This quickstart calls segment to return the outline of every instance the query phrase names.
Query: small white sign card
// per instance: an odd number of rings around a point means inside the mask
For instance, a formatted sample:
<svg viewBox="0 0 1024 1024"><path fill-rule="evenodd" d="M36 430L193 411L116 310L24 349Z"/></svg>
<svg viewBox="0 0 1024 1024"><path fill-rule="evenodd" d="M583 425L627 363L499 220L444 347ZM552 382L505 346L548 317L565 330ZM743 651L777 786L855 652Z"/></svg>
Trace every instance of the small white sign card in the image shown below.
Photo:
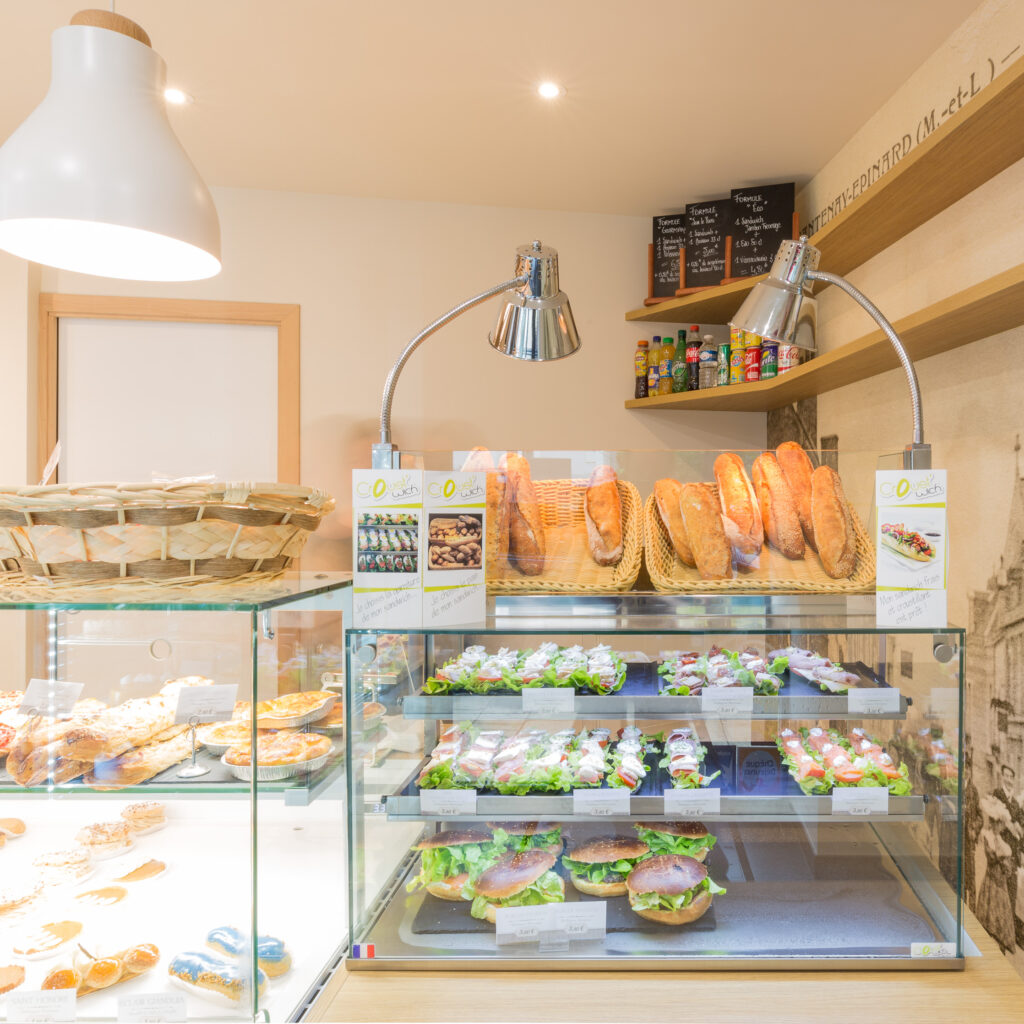
<svg viewBox="0 0 1024 1024"><path fill-rule="evenodd" d="M445 789L420 789L420 813L450 817L476 814L477 796L476 790Z"/></svg>
<svg viewBox="0 0 1024 1024"><path fill-rule="evenodd" d="M888 814L888 804L889 796L888 789L884 787L861 787L852 786L834 788L832 795L832 815L855 815Z"/></svg>
<svg viewBox="0 0 1024 1024"><path fill-rule="evenodd" d="M678 815L686 819L703 817L707 815L718 815L721 811L721 791L717 788L700 788L696 789L672 789L663 791L665 815Z"/></svg>
<svg viewBox="0 0 1024 1024"><path fill-rule="evenodd" d="M754 691L753 687L737 686L726 687L716 686L710 686L704 688L700 696L702 712L715 714L719 717L742 717L752 715Z"/></svg>
<svg viewBox="0 0 1024 1024"><path fill-rule="evenodd" d="M16 990L9 993L6 998L7 1021L13 1024L50 1024L50 1022L72 1022L76 1020L76 992L72 988L61 990L37 991Z"/></svg>
<svg viewBox="0 0 1024 1024"><path fill-rule="evenodd" d="M539 943L541 948L567 946L570 941L586 941L603 940L607 930L607 904L603 899L585 902L555 903L526 907L498 908L496 912L496 943L500 945Z"/></svg>
<svg viewBox="0 0 1024 1024"><path fill-rule="evenodd" d="M891 687L878 687L876 688L853 688L848 691L848 714L880 715L900 712L900 689Z"/></svg>
<svg viewBox="0 0 1024 1024"><path fill-rule="evenodd" d="M237 696L237 684L214 684L205 686L192 686L182 687L178 693L175 715L175 724L188 724L194 720L199 724L231 720Z"/></svg>
<svg viewBox="0 0 1024 1024"><path fill-rule="evenodd" d="M878 626L944 628L947 624L947 479L945 470L878 470L876 474L876 508L877 516L875 542L877 553L876 621Z"/></svg>
<svg viewBox="0 0 1024 1024"><path fill-rule="evenodd" d="M497 908L495 929L496 943L502 945L521 943L539 942L542 933L548 930L550 926L552 903L534 906Z"/></svg>
<svg viewBox="0 0 1024 1024"><path fill-rule="evenodd" d="M522 711L536 717L541 717L545 714L573 714L575 709L575 690L571 687L524 687L521 692L522 696Z"/></svg>
<svg viewBox="0 0 1024 1024"><path fill-rule="evenodd" d="M118 998L117 1020L123 1024L161 1024L167 1022L174 1024L187 1021L187 1010L185 993L143 993L132 995L123 995Z"/></svg>
<svg viewBox="0 0 1024 1024"><path fill-rule="evenodd" d="M54 717L66 716L71 714L74 706L80 698L85 684L81 683L31 678L19 708L19 713L25 715L35 714Z"/></svg>
<svg viewBox="0 0 1024 1024"><path fill-rule="evenodd" d="M627 816L630 812L630 789L623 788L589 789L577 789L573 791L573 813L577 815L590 816Z"/></svg>

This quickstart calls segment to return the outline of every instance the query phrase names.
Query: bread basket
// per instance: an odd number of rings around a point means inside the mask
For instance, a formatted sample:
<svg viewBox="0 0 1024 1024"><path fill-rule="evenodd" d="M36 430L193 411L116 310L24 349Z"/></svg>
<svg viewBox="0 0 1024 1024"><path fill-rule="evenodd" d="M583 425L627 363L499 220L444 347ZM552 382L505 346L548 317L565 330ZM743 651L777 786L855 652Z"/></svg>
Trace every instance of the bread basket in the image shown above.
<svg viewBox="0 0 1024 1024"><path fill-rule="evenodd" d="M108 585L126 580L180 583L268 578L287 570L335 501L326 493L306 487L275 483L172 482L165 485L116 483L30 487L0 490L0 557L6 570L56 585Z"/></svg>

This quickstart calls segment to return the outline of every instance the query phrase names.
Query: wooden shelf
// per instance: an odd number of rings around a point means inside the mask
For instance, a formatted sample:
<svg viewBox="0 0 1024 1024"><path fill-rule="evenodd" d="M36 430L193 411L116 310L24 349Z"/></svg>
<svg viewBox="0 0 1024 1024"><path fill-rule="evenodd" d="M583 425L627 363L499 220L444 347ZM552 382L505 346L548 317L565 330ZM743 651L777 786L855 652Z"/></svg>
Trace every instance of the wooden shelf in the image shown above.
<svg viewBox="0 0 1024 1024"><path fill-rule="evenodd" d="M930 136L809 240L822 251L821 269L839 274L848 273L1024 157L1024 59L1019 60ZM626 313L626 321L673 323L726 323L759 278L752 278Z"/></svg>
<svg viewBox="0 0 1024 1024"><path fill-rule="evenodd" d="M856 382L899 366L893 347L880 329L817 357L779 377L760 382L626 401L626 409L679 409L731 411L767 411ZM1024 264L1019 265L893 323L909 354L916 361L1003 332L1024 323Z"/></svg>

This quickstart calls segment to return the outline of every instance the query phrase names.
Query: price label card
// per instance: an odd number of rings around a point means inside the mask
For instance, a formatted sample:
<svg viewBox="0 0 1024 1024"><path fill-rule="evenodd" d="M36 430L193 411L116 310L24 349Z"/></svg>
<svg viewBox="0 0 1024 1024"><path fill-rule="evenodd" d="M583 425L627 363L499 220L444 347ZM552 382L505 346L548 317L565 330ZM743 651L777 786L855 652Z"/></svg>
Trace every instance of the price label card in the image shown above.
<svg viewBox="0 0 1024 1024"><path fill-rule="evenodd" d="M148 1022L185 1022L187 1018L186 998L184 993L141 993L134 995L123 995L118 998L117 1020L129 1024L148 1024Z"/></svg>
<svg viewBox="0 0 1024 1024"><path fill-rule="evenodd" d="M481 701L480 697L461 695L452 697L452 718L455 723L476 721L480 717L488 702ZM496 717L505 717L503 714Z"/></svg>
<svg viewBox="0 0 1024 1024"><path fill-rule="evenodd" d="M31 678L18 711L24 715L34 714L57 717L71 714L75 704L79 699L84 687L83 683L67 682L37 678Z"/></svg>
<svg viewBox="0 0 1024 1024"><path fill-rule="evenodd" d="M12 991L7 996L7 1020L12 1023L19 1022L26 1024L49 1024L51 1022L72 1022L76 1020L76 991L69 989L48 991Z"/></svg>
<svg viewBox="0 0 1024 1024"><path fill-rule="evenodd" d="M753 702L754 692L752 687L734 686L736 687L706 687L701 694L701 711L721 717L740 717L752 715L753 710Z"/></svg>
<svg viewBox="0 0 1024 1024"><path fill-rule="evenodd" d="M832 815L853 815L888 814L888 789L884 787L840 787L833 790L832 797Z"/></svg>
<svg viewBox="0 0 1024 1024"><path fill-rule="evenodd" d="M452 817L476 814L477 792L473 790L447 789L425 789L420 791L420 809L422 813L448 817Z"/></svg>
<svg viewBox="0 0 1024 1024"><path fill-rule="evenodd" d="M954 687L932 687L930 692L929 715L950 720L951 725L957 721L959 714L959 690Z"/></svg>
<svg viewBox="0 0 1024 1024"><path fill-rule="evenodd" d="M664 814L677 815L685 819L721 814L721 790L716 788L706 789L673 789L664 791Z"/></svg>
<svg viewBox="0 0 1024 1024"><path fill-rule="evenodd" d="M911 944L911 958L917 958L947 959L956 957L956 944L952 942L917 942Z"/></svg>
<svg viewBox="0 0 1024 1024"><path fill-rule="evenodd" d="M898 713L900 709L900 692L899 688L883 687L876 688L853 688L848 691L848 713L853 714L876 715Z"/></svg>
<svg viewBox="0 0 1024 1024"><path fill-rule="evenodd" d="M573 791L573 813L582 816L627 816L630 812L630 790L624 788L592 789L577 789Z"/></svg>
<svg viewBox="0 0 1024 1024"><path fill-rule="evenodd" d="M542 944L566 943L570 941L587 941L604 940L607 928L607 902L603 900L585 902L550 904L551 920L548 928L541 936Z"/></svg>
<svg viewBox="0 0 1024 1024"><path fill-rule="evenodd" d="M237 695L237 684L214 684L216 685L184 687L178 693L175 717L175 724L188 724L193 718L200 724L231 720Z"/></svg>
<svg viewBox="0 0 1024 1024"><path fill-rule="evenodd" d="M545 687L541 688L523 688L522 693L522 710L538 716L546 714L573 714L575 707L575 690L570 687Z"/></svg>
<svg viewBox="0 0 1024 1024"><path fill-rule="evenodd" d="M496 912L496 924L495 929L496 941L498 945L539 942L543 934L552 928L552 911L556 904L545 904L537 906L498 908Z"/></svg>

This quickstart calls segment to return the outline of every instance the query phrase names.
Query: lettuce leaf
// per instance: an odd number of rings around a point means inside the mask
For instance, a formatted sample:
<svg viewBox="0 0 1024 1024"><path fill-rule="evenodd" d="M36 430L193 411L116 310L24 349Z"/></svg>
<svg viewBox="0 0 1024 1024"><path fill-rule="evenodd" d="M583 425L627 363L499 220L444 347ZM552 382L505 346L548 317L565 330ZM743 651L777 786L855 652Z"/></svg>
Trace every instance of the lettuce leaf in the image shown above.
<svg viewBox="0 0 1024 1024"><path fill-rule="evenodd" d="M449 693L453 684L446 678L430 676L425 682L423 692L428 695L439 695Z"/></svg>
<svg viewBox="0 0 1024 1024"><path fill-rule="evenodd" d="M549 832L527 836L513 835L500 828L493 829L494 842L499 843L511 850L521 852L532 849L549 850L557 847L562 843L561 828L560 826Z"/></svg>
<svg viewBox="0 0 1024 1024"><path fill-rule="evenodd" d="M626 877L640 861L647 859L652 854L648 853L634 859L621 859L615 862L587 863L575 861L566 856L562 857L562 865L575 876L594 883L613 883L623 881Z"/></svg>
<svg viewBox="0 0 1024 1024"><path fill-rule="evenodd" d="M506 782L494 782L493 787L499 794L522 796L530 793L547 792L566 792L573 786L570 771L564 765L557 765L546 769L532 769L522 774L514 776Z"/></svg>
<svg viewBox="0 0 1024 1024"><path fill-rule="evenodd" d="M650 829L638 827L636 830L640 839L647 843L653 855L676 855L693 856L701 850L711 850L718 840L711 834L696 838L681 836L676 836Z"/></svg>
<svg viewBox="0 0 1024 1024"><path fill-rule="evenodd" d="M479 919L485 918L488 905L500 907L528 906L564 902L564 884L560 876L550 869L519 893L504 899L494 900L478 895L473 898L470 915Z"/></svg>
<svg viewBox="0 0 1024 1024"><path fill-rule="evenodd" d="M681 894L635 893L629 893L630 904L637 909L662 910L672 911L682 909L690 905L699 894L706 891L712 896L726 893L726 889L713 882L710 877L706 877L693 888Z"/></svg>
<svg viewBox="0 0 1024 1024"><path fill-rule="evenodd" d="M453 770L452 761L447 761L434 765L416 784L422 789L428 789L435 788L440 789L459 788Z"/></svg>
<svg viewBox="0 0 1024 1024"><path fill-rule="evenodd" d="M412 892L433 883L443 881L463 873L468 873L470 884L505 852L506 844L497 841L474 844L466 844L449 847L440 847L421 851L421 872L407 884L406 891Z"/></svg>

